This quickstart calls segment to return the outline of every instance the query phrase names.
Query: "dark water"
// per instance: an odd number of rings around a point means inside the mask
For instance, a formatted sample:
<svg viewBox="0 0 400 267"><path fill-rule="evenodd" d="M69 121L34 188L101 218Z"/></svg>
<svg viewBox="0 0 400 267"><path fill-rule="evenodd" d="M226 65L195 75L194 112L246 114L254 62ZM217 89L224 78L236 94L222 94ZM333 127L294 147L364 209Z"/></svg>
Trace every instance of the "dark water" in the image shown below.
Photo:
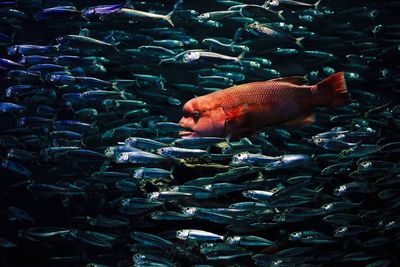
<svg viewBox="0 0 400 267"><path fill-rule="evenodd" d="M122 7L97 9L93 15L84 8L122 3L105 1L26 1L0 2L1 63L0 186L0 266L7 266L122 266L289 266L399 266L400 219L399 214L400 189L399 142L400 112L398 62L400 58L400 25L395 11L400 7L400 1L322 1L318 9L289 6L270 8L282 12L284 19L260 6L247 6L229 17L202 22L198 16L206 12L227 10L238 3L226 1L148 1L127 3L125 13L134 9L165 15L172 11L173 28L165 19L123 15ZM344 71L352 103L337 108L321 107L315 109L315 124L299 127L268 127L251 136L211 144L208 148L194 145L193 149L207 149L204 155L167 157L154 146L131 145L160 156L148 163L136 163L118 159L127 137L141 137L179 147L177 123L184 103L192 98L234 85L289 76L303 76L313 85L334 73ZM209 50L205 38L217 39L226 44L210 50L233 58L226 60L195 60L186 64L178 54L195 49ZM232 165L232 157L248 153L275 157L274 161L284 165L275 168L265 163L242 162L241 166ZM284 38L252 33L248 26L255 21L277 30ZM133 178L142 167L158 169L159 174L150 179ZM183 229L208 231L203 237L176 238ZM284 155L300 155L303 161L283 163ZM232 237L242 237L242 243L230 244ZM243 1L243 4L263 5L262 1ZM244 240L257 240L258 245L247 245ZM292 39L303 37L301 48ZM168 192L168 196L158 196L153 192ZM247 51L242 58L238 57L243 48ZM262 199L260 191L270 196ZM24 45L46 46L33 48Z"/></svg>

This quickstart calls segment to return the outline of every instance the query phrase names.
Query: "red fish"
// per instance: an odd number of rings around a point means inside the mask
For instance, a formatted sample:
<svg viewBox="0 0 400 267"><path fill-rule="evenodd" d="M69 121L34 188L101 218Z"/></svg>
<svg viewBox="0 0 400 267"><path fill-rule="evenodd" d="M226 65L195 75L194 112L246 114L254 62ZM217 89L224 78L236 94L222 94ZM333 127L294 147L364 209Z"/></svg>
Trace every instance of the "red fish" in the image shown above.
<svg viewBox="0 0 400 267"><path fill-rule="evenodd" d="M338 106L348 104L351 100L348 94L343 72L339 72L314 85L305 85L305 79L299 76L282 78L261 82L254 82L231 87L189 100L183 107L183 116L178 125L186 130L180 132L180 137L185 138L211 136L230 136L235 137L253 134L258 130L268 126L297 126L309 124L315 120L311 111L316 106Z"/></svg>

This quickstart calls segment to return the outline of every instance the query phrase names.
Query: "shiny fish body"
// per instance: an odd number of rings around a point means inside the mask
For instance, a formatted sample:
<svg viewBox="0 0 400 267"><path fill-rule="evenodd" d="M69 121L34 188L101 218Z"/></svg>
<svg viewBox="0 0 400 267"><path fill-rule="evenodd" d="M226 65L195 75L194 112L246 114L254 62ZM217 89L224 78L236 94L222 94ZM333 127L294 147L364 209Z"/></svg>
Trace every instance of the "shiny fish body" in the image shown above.
<svg viewBox="0 0 400 267"><path fill-rule="evenodd" d="M276 160L274 157L265 156L260 154L252 154L246 153L248 154L243 153L245 154L237 154L232 157L232 163L230 163L234 166L251 165L256 165L260 166L265 165L272 162Z"/></svg>
<svg viewBox="0 0 400 267"><path fill-rule="evenodd" d="M155 168L148 168L143 167L133 170L132 175L134 178L139 179L143 179L162 178L173 178L171 171L163 170L165 169Z"/></svg>
<svg viewBox="0 0 400 267"><path fill-rule="evenodd" d="M201 230L191 229L184 229L182 230L178 230L176 233L176 237L183 240L190 240L205 241L222 240L223 238L222 236L209 232Z"/></svg>
<svg viewBox="0 0 400 267"><path fill-rule="evenodd" d="M190 149L174 147L164 147L166 148L161 148L157 149L157 153L165 157L176 158L182 158L199 157L207 155L208 153L207 151L199 149Z"/></svg>
<svg viewBox="0 0 400 267"><path fill-rule="evenodd" d="M158 155L147 152L141 151L134 151L132 152L123 152L116 156L114 160L118 163L129 163L140 164L157 163L163 160L164 158Z"/></svg>

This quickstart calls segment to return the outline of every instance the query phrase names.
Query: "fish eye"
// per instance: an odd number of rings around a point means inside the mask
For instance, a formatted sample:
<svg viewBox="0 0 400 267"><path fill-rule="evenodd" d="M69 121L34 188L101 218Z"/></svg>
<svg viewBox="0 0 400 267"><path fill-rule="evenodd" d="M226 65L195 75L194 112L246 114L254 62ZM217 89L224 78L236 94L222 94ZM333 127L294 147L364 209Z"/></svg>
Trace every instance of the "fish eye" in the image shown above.
<svg viewBox="0 0 400 267"><path fill-rule="evenodd" d="M278 6L279 5L279 1L275 0L273 0L268 3L272 6Z"/></svg>
<svg viewBox="0 0 400 267"><path fill-rule="evenodd" d="M198 119L200 116L200 112L198 111L194 111L192 114L192 115L194 119Z"/></svg>
<svg viewBox="0 0 400 267"><path fill-rule="evenodd" d="M301 233L297 232L296 232L291 235L295 238L300 238L301 237Z"/></svg>
<svg viewBox="0 0 400 267"><path fill-rule="evenodd" d="M187 52L184 56L184 61L186 62L190 62L196 60L200 58L200 54L199 53L194 51L189 51L191 52Z"/></svg>
<svg viewBox="0 0 400 267"><path fill-rule="evenodd" d="M201 14L200 17L202 20L209 19L210 19L210 14L208 13L203 13L205 14Z"/></svg>
<svg viewBox="0 0 400 267"><path fill-rule="evenodd" d="M144 255L139 254L135 254L133 257L136 259L144 259L145 258Z"/></svg>

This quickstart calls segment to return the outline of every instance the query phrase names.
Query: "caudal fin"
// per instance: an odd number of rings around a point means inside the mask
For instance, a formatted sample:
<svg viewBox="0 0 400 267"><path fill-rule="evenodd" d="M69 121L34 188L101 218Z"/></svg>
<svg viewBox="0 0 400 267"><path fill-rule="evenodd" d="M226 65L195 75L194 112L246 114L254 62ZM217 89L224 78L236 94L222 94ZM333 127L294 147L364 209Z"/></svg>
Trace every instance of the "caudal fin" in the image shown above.
<svg viewBox="0 0 400 267"><path fill-rule="evenodd" d="M325 94L329 94L330 96L330 103L328 103L328 105L335 106L345 105L351 102L350 96L349 95L347 91L347 88L344 76L344 72L339 72L337 73L332 75L317 84L318 88L322 90Z"/></svg>
<svg viewBox="0 0 400 267"><path fill-rule="evenodd" d="M303 41L305 37L298 37L300 38L295 38L296 41L295 42L299 47L303 48L303 46L302 41Z"/></svg>
<svg viewBox="0 0 400 267"><path fill-rule="evenodd" d="M174 14L174 10L172 11L165 16L165 20L173 27L175 26L172 20L172 15Z"/></svg>
<svg viewBox="0 0 400 267"><path fill-rule="evenodd" d="M283 14L283 10L281 10L277 12L277 15L281 20L285 20L284 16L281 14Z"/></svg>
<svg viewBox="0 0 400 267"><path fill-rule="evenodd" d="M322 0L318 0L315 4L314 2L314 7L318 12L318 8Z"/></svg>

